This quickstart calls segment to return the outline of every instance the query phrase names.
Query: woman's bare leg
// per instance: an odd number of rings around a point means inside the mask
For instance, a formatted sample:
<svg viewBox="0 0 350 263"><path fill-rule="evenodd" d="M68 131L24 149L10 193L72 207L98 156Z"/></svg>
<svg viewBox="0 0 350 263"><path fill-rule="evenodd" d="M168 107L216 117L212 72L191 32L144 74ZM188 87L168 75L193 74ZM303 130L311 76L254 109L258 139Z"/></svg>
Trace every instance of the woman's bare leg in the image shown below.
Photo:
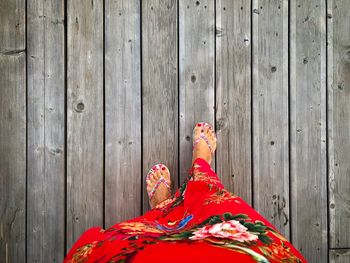
<svg viewBox="0 0 350 263"><path fill-rule="evenodd" d="M216 148L216 142L215 133L207 126L204 127L202 123L201 127L197 125L194 129L194 139L198 138L201 132L206 136L212 148L213 153L211 151L208 145L204 139L200 139L193 148L192 165L196 158L202 158L210 164L212 160L212 156ZM152 209L158 204L163 201L171 197L171 193L170 189L165 186L164 184L160 184L151 200L150 201L150 205ZM147 191L151 191L154 186L157 182L161 175L167 180L168 184L171 184L170 179L170 174L165 170L161 171L157 171L154 175L153 174L147 182Z"/></svg>

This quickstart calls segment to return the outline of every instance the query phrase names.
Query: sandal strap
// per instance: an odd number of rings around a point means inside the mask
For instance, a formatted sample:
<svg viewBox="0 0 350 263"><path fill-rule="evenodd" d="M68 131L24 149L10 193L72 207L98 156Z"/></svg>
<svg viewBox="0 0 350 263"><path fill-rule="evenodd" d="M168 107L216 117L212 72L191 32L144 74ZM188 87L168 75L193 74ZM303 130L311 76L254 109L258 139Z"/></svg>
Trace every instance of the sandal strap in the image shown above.
<svg viewBox="0 0 350 263"><path fill-rule="evenodd" d="M148 192L149 198L151 200L157 189L161 183L164 183L167 188L170 189L171 187L162 175L158 180L154 186L151 191ZM170 175L169 169L164 165L162 164L156 164L150 169L146 177L146 181L150 178L151 174L155 173L157 169L162 169L160 168L165 167Z"/></svg>
<svg viewBox="0 0 350 263"><path fill-rule="evenodd" d="M146 179L147 180L149 179L150 175L156 172L156 170L159 170L161 168L162 164L157 164L153 166L152 166L150 170L149 170L147 174Z"/></svg>
<svg viewBox="0 0 350 263"><path fill-rule="evenodd" d="M194 149L195 145L199 142L200 139L204 139L207 144L209 148L211 153L213 153L212 145L210 143L208 139L203 132L201 132L197 139L194 140L192 149ZM211 130L212 128L208 123L204 122L198 122L204 126L202 127L208 126ZM195 128L193 131L193 135L195 132ZM216 137L215 133L214 136Z"/></svg>
<svg viewBox="0 0 350 263"><path fill-rule="evenodd" d="M149 193L148 191L149 199L151 200L160 184L163 183L164 183L166 187L170 189L170 185L167 182L162 176L161 178L159 178L155 185Z"/></svg>
<svg viewBox="0 0 350 263"><path fill-rule="evenodd" d="M194 148L196 144L201 140L199 139L204 139L208 146L211 152L213 152L212 149L211 143L210 145L208 138L204 135L205 134L201 132L201 133L197 139L193 142L193 148Z"/></svg>

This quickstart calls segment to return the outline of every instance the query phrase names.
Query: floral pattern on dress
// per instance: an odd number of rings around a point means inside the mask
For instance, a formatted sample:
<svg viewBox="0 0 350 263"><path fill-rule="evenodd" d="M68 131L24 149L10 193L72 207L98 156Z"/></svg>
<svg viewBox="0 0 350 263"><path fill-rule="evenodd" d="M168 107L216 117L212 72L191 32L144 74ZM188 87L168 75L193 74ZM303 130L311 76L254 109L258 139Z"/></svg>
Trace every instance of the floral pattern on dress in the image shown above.
<svg viewBox="0 0 350 263"><path fill-rule="evenodd" d="M189 176L172 198L162 202L142 216L116 224L108 229L93 229L86 231L74 245L66 257L65 262L73 263L98 262L131 262L142 257L140 262L148 262L146 257L153 253L145 253L152 247L171 247L175 245L189 247L191 252L196 249L196 244L207 247L199 252L206 256L214 254L211 250L220 248L221 253L227 255L227 259L234 259L240 262L261 262L265 263L288 262L304 263L306 261L298 251L278 232L276 228L240 198L226 190L208 163L204 159L198 158L194 163L190 171Z"/></svg>

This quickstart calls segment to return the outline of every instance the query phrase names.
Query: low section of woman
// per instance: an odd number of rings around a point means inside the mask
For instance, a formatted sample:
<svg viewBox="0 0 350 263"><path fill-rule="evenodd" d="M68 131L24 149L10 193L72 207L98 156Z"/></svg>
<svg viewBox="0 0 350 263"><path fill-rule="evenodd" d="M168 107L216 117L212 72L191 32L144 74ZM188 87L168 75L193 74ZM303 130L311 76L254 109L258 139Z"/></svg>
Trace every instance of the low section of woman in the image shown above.
<svg viewBox="0 0 350 263"><path fill-rule="evenodd" d="M218 262L222 261L241 262L306 262L302 255L279 233L277 229L242 199L224 188L217 175L211 168L210 163L216 147L216 136L211 126L207 123L198 123L194 129L193 136L193 155L192 166L187 179L172 197L170 193L170 174L165 165L160 164L153 166L147 176L147 188L152 209L142 216L116 224L107 229L96 227L87 230L73 246L66 257L64 262L189 262Z"/></svg>

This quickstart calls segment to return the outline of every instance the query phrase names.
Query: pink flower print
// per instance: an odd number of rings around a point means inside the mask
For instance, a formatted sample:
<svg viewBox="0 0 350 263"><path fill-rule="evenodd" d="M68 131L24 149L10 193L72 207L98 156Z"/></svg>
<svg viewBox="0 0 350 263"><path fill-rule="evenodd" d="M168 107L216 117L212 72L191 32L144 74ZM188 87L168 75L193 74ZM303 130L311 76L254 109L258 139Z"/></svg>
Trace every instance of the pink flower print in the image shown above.
<svg viewBox="0 0 350 263"><path fill-rule="evenodd" d="M219 223L213 225L205 226L199 229L193 233L195 235L190 237L190 239L195 240L199 240L208 237L212 236L220 238L226 238L241 242L257 240L258 236L247 231L247 228L238 221L234 220L230 220L225 222Z"/></svg>

